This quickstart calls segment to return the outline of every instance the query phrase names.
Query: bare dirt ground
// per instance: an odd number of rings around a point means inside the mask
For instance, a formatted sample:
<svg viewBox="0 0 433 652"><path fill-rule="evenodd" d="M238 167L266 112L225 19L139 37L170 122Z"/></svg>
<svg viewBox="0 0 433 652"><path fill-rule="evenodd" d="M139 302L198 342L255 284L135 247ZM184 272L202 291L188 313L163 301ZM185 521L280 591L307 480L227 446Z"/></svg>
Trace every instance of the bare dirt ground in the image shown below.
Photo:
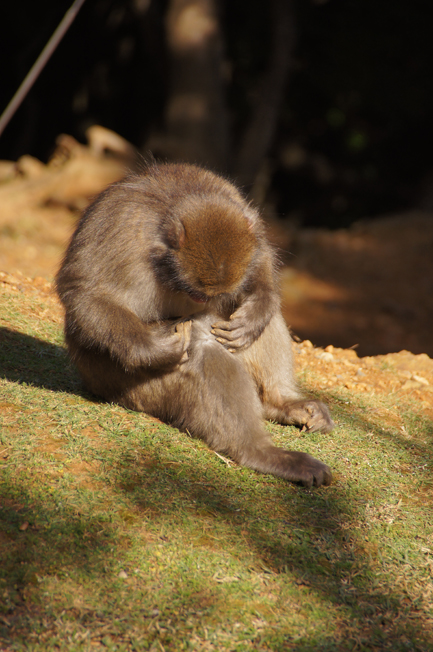
<svg viewBox="0 0 433 652"><path fill-rule="evenodd" d="M270 236L283 253L282 288L284 314L295 335L304 341L295 345L299 367L314 365L323 376L318 387L324 389L339 385L361 392L397 392L414 397L426 411L433 416L433 361L428 357L433 355L433 214L413 212L405 215L389 216L359 223L348 229L335 231L287 229L280 222L270 223ZM128 144L110 132L97 127L89 135L89 146L83 146L66 136L60 137L54 158L47 166L27 156L16 163L0 162L0 282L5 292L41 292L50 297L55 315L61 315L51 284L66 244L83 207L110 182L122 177L132 157Z"/></svg>

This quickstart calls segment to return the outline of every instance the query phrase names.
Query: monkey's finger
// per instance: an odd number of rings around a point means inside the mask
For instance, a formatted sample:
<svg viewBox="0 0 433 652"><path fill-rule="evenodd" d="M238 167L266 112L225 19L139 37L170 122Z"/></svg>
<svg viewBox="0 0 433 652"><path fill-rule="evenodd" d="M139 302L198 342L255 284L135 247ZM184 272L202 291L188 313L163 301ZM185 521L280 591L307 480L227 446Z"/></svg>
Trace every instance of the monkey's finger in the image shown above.
<svg viewBox="0 0 433 652"><path fill-rule="evenodd" d="M186 351L189 347L191 338L192 322L190 321L184 321L186 322L181 322L176 325L175 330L177 334L179 334L184 342L184 350Z"/></svg>
<svg viewBox="0 0 433 652"><path fill-rule="evenodd" d="M185 322L185 330L184 328L185 335L185 348L186 352L189 349L191 341L192 327L192 321L187 321L189 322Z"/></svg>
<svg viewBox="0 0 433 652"><path fill-rule="evenodd" d="M175 332L181 335L183 335L185 331L185 326L187 322L182 322L184 321L177 323L175 326Z"/></svg>
<svg viewBox="0 0 433 652"><path fill-rule="evenodd" d="M211 331L217 341L226 346L232 346L237 348L245 346L249 341L248 337L242 332L237 333L220 331L220 330Z"/></svg>
<svg viewBox="0 0 433 652"><path fill-rule="evenodd" d="M219 328L212 328L211 332L218 340L218 338L222 338L223 340L232 341L239 339L239 334L233 331L223 330Z"/></svg>
<svg viewBox="0 0 433 652"><path fill-rule="evenodd" d="M183 325L183 331L184 337L188 340L188 344L191 338L192 326L192 321L191 320L183 322L182 327Z"/></svg>
<svg viewBox="0 0 433 652"><path fill-rule="evenodd" d="M221 330L225 332L235 330L239 328L243 325L241 322L236 320L237 321L223 321L217 322L211 326L213 330L214 329L217 330Z"/></svg>
<svg viewBox="0 0 433 652"><path fill-rule="evenodd" d="M228 351L232 353L247 348L250 344L250 340L244 337L234 340L230 340L217 337L217 341L223 345Z"/></svg>
<svg viewBox="0 0 433 652"><path fill-rule="evenodd" d="M189 357L187 350L186 352L185 350L182 356L182 357L179 362L179 365L181 365L188 361Z"/></svg>

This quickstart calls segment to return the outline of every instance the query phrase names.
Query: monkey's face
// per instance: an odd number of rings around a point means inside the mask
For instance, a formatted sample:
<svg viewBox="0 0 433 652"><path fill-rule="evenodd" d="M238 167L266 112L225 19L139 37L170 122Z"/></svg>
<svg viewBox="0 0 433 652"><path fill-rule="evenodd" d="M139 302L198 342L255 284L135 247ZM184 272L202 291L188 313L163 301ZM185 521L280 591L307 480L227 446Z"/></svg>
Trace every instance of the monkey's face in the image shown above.
<svg viewBox="0 0 433 652"><path fill-rule="evenodd" d="M164 258L164 264L166 268L165 279L173 290L185 292L195 302L204 303L210 298L223 294L231 294L240 289L248 274L248 270L257 247L257 242L252 223L236 203L216 198L209 199L189 198L188 205L184 202L182 208L167 225L165 241L169 244L169 250Z"/></svg>

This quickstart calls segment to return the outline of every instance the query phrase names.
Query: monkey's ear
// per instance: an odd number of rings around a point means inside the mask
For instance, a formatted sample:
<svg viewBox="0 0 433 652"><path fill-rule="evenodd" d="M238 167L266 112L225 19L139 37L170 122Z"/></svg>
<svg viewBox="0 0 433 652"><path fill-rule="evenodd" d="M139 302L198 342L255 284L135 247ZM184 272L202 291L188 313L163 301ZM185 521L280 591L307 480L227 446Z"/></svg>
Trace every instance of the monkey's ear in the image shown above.
<svg viewBox="0 0 433 652"><path fill-rule="evenodd" d="M185 241L185 230L183 224L178 219L173 219L166 223L164 231L164 234L166 242L170 248L178 250L182 247Z"/></svg>

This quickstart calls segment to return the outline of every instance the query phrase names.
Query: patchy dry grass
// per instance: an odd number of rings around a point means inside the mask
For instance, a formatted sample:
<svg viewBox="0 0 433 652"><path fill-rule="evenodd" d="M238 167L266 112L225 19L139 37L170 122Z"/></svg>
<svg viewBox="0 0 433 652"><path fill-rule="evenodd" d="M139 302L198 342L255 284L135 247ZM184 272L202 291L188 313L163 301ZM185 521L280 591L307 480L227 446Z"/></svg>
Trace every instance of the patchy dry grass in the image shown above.
<svg viewBox="0 0 433 652"><path fill-rule="evenodd" d="M311 491L226 463L201 443L145 415L95 401L84 392L63 351L59 307L47 290L32 290L24 283L3 290L0 336L0 650L249 650L306 652L363 650L428 651L433 649L433 531L432 424L429 400L419 400L417 385L402 390L406 382L387 361L354 361L352 354L334 352L332 360L307 346L298 346L302 383L329 402L338 427L330 435L302 433L295 429L268 424L278 444L304 450L328 462L336 472L333 486ZM365 370L369 379L349 380L346 358Z"/></svg>

